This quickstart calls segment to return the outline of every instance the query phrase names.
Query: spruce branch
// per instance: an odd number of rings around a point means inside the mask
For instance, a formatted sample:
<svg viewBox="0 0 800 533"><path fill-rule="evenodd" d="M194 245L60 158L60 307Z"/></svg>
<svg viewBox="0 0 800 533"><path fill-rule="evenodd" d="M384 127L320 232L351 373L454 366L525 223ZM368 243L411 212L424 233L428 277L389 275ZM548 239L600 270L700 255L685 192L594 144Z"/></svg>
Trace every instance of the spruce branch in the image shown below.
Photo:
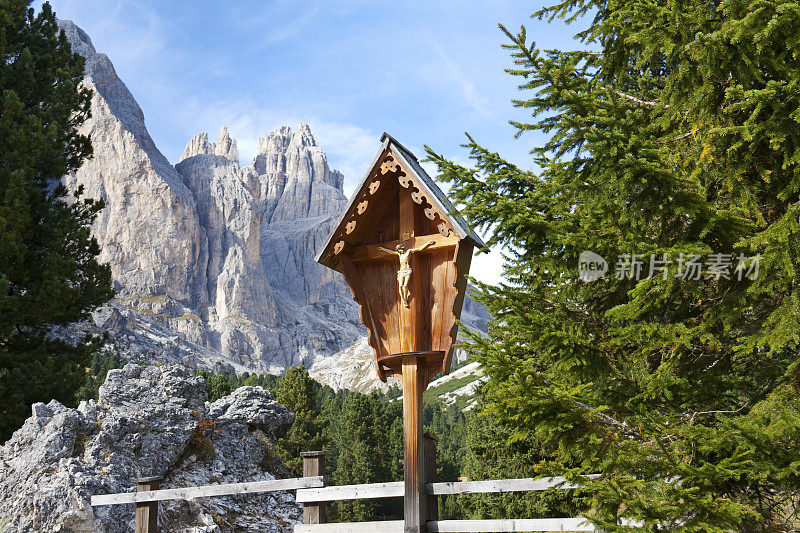
<svg viewBox="0 0 800 533"><path fill-rule="evenodd" d="M667 144L678 141L682 139L686 138L692 135L693 133L694 132L690 131L668 139L656 141L657 144Z"/></svg>
<svg viewBox="0 0 800 533"><path fill-rule="evenodd" d="M613 91L619 96L624 98L630 101L649 107L661 107L667 109L673 107L668 104L664 104L660 102L643 100L632 95L623 92L618 90Z"/></svg>

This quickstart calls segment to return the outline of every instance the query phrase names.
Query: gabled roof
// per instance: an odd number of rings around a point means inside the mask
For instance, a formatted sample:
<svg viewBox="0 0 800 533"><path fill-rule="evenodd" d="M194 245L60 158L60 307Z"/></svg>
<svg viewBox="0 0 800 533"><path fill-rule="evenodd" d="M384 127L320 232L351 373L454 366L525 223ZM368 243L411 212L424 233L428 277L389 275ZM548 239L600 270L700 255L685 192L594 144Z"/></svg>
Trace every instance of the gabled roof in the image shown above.
<svg viewBox="0 0 800 533"><path fill-rule="evenodd" d="M412 177L426 195L447 218L460 238L470 241L473 245L479 248L483 247L484 243L476 233L470 230L462 217L451 215L452 206L442 191L420 165L415 155L390 135L384 132L381 138L382 146L367 170L364 177L356 188L346 207L342 211L337 220L333 230L316 256L316 261L320 262L345 218L364 187L369 182L374 168L385 151L389 149L405 168L412 173Z"/></svg>

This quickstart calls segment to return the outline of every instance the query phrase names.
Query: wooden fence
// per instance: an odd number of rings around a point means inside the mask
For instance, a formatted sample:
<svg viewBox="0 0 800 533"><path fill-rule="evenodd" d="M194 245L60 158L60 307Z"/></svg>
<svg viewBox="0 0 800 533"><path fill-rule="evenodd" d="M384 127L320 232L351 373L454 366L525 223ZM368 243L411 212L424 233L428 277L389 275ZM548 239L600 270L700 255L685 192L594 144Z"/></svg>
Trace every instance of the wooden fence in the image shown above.
<svg viewBox="0 0 800 533"><path fill-rule="evenodd" d="M428 533L515 532L552 532L561 531L592 532L597 531L585 518L505 519L489 520L438 520L438 507L436 497L445 495L542 491L550 489L576 489L578 485L570 483L563 477L510 479L454 482L435 482L435 441L426 437L426 479L433 480L425 485L428 498L428 515L426 525ZM398 497L404 497L404 481L396 482L316 487L297 490L296 501L304 505L304 524L295 526L294 533L404 533L404 520L397 520L345 523L327 523L326 502L360 499L372 499ZM310 452L304 454L304 475L325 475L324 452Z"/></svg>
<svg viewBox="0 0 800 533"><path fill-rule="evenodd" d="M404 482L396 482L338 486L327 486L325 476L325 452L303 452L303 477L288 479L167 489L159 489L160 478L137 478L137 492L91 496L91 506L126 504L136 504L135 533L156 533L158 529L157 518L159 501L174 499L187 499L278 491L296 490L296 501L304 505L303 524L295 526L293 533L403 533L404 520L348 523L327 523L327 502L358 499L404 497ZM583 518L513 519L483 520L438 520L437 497L442 495L542 491L550 489L573 489L579 487L560 477L536 479L532 478L453 482L435 482L435 461L426 460L426 479L433 480L425 485L428 502L427 532L432 533L510 532L598 531ZM435 454L434 441L426 438L426 455L432 459Z"/></svg>

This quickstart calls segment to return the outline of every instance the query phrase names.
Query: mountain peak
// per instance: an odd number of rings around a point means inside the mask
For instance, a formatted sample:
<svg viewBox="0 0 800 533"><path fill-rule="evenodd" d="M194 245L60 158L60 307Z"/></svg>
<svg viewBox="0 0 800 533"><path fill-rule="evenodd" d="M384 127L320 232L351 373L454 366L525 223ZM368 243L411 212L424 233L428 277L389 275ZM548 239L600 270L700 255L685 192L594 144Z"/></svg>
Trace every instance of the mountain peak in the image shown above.
<svg viewBox="0 0 800 533"><path fill-rule="evenodd" d="M188 142L180 159L180 161L199 155L217 155L228 159L237 163L239 162L239 154L236 140L230 137L227 129L227 125L223 125L218 135L217 143L210 143L207 132L201 132L194 135Z"/></svg>
<svg viewBox="0 0 800 533"><path fill-rule="evenodd" d="M214 154L224 157L238 163L239 159L239 154L236 140L230 137L227 129L227 125L223 125L218 135L218 139L216 144Z"/></svg>
<svg viewBox="0 0 800 533"><path fill-rule="evenodd" d="M77 53L86 58L96 55L96 51L88 34L74 23L72 20L64 20L58 19L57 23L60 30L64 32L72 47L73 52Z"/></svg>
<svg viewBox="0 0 800 533"><path fill-rule="evenodd" d="M297 130L292 137L292 143L302 146L317 146L317 141L309 125L303 122L300 122Z"/></svg>
<svg viewBox="0 0 800 533"><path fill-rule="evenodd" d="M308 124L301 122L295 132L290 126L281 126L266 134L259 138L257 148L257 155L267 155L279 152L284 152L290 147L300 148L307 147L318 147L316 139Z"/></svg>
<svg viewBox="0 0 800 533"><path fill-rule="evenodd" d="M206 154L214 154L214 146L209 142L207 133L202 132L194 135L188 142L180 159L181 161L197 155Z"/></svg>

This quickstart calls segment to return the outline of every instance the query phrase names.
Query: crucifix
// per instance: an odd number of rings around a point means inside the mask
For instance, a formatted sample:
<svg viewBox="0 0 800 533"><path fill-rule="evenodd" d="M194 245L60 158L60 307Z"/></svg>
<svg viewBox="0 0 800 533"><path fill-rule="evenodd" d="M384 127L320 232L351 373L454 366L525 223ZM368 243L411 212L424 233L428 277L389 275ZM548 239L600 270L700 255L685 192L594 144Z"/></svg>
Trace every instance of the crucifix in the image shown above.
<svg viewBox="0 0 800 533"><path fill-rule="evenodd" d="M483 246L479 238L466 227L462 219L450 215L451 208L442 192L420 166L413 154L385 133L381 151L348 205L317 258L319 262L342 273L359 305L360 318L368 330L370 347L375 351L377 376L384 381L391 375L400 379L403 391L405 493L404 510L405 533L424 533L426 529L426 502L422 424L422 395L433 375L439 372L448 373L466 285L466 279L474 246Z"/></svg>
<svg viewBox="0 0 800 533"><path fill-rule="evenodd" d="M391 250L381 246L379 250L383 251L390 254L397 255L399 259L399 268L397 272L397 280L399 289L399 293L403 303L406 308L410 307L409 303L410 297L409 281L412 274L412 268L410 260L411 254L422 251L426 248L436 243L436 240L430 240L422 246L408 250L401 244L397 245L395 250Z"/></svg>

